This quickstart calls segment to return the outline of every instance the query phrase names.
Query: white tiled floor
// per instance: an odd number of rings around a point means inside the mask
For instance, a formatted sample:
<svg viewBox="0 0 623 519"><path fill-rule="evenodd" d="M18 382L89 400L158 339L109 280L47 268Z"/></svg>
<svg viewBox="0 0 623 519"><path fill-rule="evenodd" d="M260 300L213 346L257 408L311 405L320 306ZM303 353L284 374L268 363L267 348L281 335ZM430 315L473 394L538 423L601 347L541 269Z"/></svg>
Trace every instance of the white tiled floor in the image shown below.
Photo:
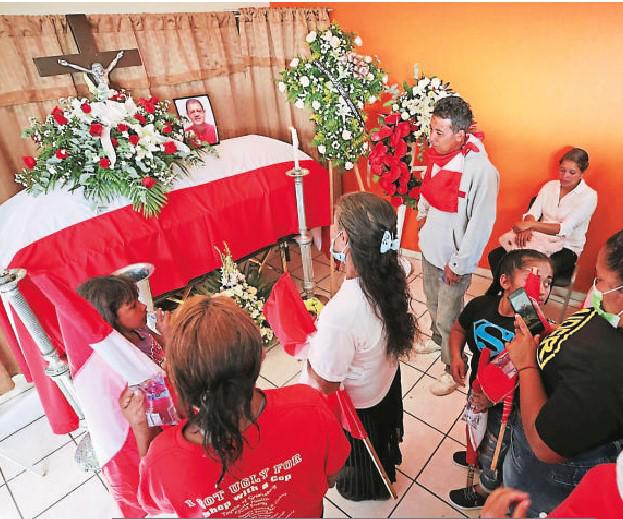
<svg viewBox="0 0 623 519"><path fill-rule="evenodd" d="M118 516L119 512L109 495L100 476L81 472L73 460L77 444L73 435L56 435L52 433L35 391L24 382L23 377L17 377L17 387L11 394L0 397L0 519L18 519L39 517L47 519L75 518L86 519L105 519ZM465 401L465 394L459 391L444 397L433 397L427 388L444 370L438 354L415 356L401 366L404 407L405 438L402 446L403 460L396 485L399 500L372 502L350 502L342 499L334 489L329 491L325 500L325 517L466 517L465 513L452 507L448 498L448 491L465 485L465 472L451 463L452 452L463 448L465 432L460 417ZM295 381L300 369L299 363L284 353L280 346L275 346L268 353L257 384L263 388L279 387ZM413 307L425 340L430 323L422 291L421 264L415 260L417 276L412 283ZM319 295L329 296L329 270L326 258L315 252L314 267ZM3 457L2 453L18 458L24 462L47 468L47 474L42 477L26 471ZM302 273L300 255L292 246L289 268L300 286ZM481 294L489 284L489 279L475 275L467 298ZM560 306L551 302L546 310L550 316L559 317ZM343 278L339 273L335 277L337 287ZM277 277L276 271L267 270L267 275ZM276 256L270 262L276 266L280 263Z"/></svg>

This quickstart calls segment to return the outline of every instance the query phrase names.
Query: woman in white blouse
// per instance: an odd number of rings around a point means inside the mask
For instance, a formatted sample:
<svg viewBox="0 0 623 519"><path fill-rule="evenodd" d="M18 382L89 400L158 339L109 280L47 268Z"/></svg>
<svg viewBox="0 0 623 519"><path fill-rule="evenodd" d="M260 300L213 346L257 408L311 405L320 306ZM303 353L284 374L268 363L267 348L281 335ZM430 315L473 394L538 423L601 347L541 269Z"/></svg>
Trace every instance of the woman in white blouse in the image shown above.
<svg viewBox="0 0 623 519"><path fill-rule="evenodd" d="M597 204L597 192L586 184L583 177L589 163L588 153L580 148L573 148L562 156L559 163L559 179L549 181L542 187L527 213L523 214L523 219L515 223L511 232L502 236L499 241L504 245L489 252L488 258L491 270L495 273L506 251L518 248L529 248L538 250L549 255L554 265L554 276L563 276L572 272L585 244L587 229ZM487 293L496 293L499 285L494 282Z"/></svg>
<svg viewBox="0 0 623 519"><path fill-rule="evenodd" d="M344 195L337 204L331 253L344 265L345 279L340 289L319 315L316 333L310 338L307 363L301 380L326 393L336 391L343 383L390 479L395 482L395 466L401 463L400 443L403 434L401 389L399 359L410 352L416 331L415 317L409 312L410 295L404 271L398 260L398 241L396 237L396 215L390 203L371 193L359 192ZM362 442L348 436L353 450L335 486L342 496L350 500L385 499L390 497Z"/></svg>

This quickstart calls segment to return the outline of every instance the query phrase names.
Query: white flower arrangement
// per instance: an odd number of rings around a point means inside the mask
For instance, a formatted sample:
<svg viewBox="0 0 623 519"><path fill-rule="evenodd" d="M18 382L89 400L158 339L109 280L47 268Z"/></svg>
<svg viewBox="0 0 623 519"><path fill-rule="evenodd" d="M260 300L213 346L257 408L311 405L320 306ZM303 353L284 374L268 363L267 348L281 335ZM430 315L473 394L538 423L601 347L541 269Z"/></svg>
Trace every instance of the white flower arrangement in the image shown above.
<svg viewBox="0 0 623 519"><path fill-rule="evenodd" d="M296 57L290 63L290 67L282 71L278 86L279 92L285 92L289 101L297 108L309 107L313 112L310 118L316 124L316 132L312 142L323 158L347 169L351 169L365 150L364 145L368 138L365 126L366 114L364 110L365 104L377 102L388 76L379 67L378 59L360 55L353 51L354 47L362 45L361 37L345 32L334 22L328 30L320 32L312 31L305 36L310 50L310 57Z"/></svg>

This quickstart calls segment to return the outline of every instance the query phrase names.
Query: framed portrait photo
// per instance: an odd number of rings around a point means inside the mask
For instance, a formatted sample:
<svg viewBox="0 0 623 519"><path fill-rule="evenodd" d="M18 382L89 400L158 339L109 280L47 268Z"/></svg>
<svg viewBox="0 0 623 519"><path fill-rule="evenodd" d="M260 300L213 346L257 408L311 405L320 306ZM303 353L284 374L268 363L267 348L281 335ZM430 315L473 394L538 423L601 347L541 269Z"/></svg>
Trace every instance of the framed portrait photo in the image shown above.
<svg viewBox="0 0 623 519"><path fill-rule="evenodd" d="M209 98L207 94L192 96L174 99L174 101L178 115L184 121L184 128L186 132L193 131L199 140L215 145L219 143L219 139L217 126Z"/></svg>

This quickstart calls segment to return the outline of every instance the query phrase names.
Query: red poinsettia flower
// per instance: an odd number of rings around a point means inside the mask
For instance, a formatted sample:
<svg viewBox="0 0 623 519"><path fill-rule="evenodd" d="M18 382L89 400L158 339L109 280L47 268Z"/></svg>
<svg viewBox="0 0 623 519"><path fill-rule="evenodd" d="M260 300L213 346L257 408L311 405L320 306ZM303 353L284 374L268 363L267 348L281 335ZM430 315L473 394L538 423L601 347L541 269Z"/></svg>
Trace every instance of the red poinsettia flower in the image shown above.
<svg viewBox="0 0 623 519"><path fill-rule="evenodd" d="M93 137L97 137L95 138L101 137L103 131L103 127L104 126L99 123L91 123L89 130L89 134Z"/></svg>
<svg viewBox="0 0 623 519"><path fill-rule="evenodd" d="M65 116L63 110L62 110L57 106L50 112L57 124L61 125L65 125L69 122L67 118Z"/></svg>
<svg viewBox="0 0 623 519"><path fill-rule="evenodd" d="M394 146L393 144L394 149L394 153L396 157L401 158L405 156L407 152L408 149L407 144L403 138L399 138L399 139ZM392 135L392 139L394 138Z"/></svg>
<svg viewBox="0 0 623 519"><path fill-rule="evenodd" d="M392 129L387 126L382 126L378 131L371 135L370 139L374 142L376 142L386 138L392 135Z"/></svg>
<svg viewBox="0 0 623 519"><path fill-rule="evenodd" d="M85 114L91 113L92 107L91 109L91 105L87 102L80 104L81 111L82 110Z"/></svg>
<svg viewBox="0 0 623 519"><path fill-rule="evenodd" d="M407 196L410 198L414 199L418 199L419 198L420 188L421 187L417 186L408 191Z"/></svg>
<svg viewBox="0 0 623 519"><path fill-rule="evenodd" d="M392 180L389 175L382 175L379 181L379 184L388 195L392 196L395 194L396 190L396 186Z"/></svg>
<svg viewBox="0 0 623 519"><path fill-rule="evenodd" d="M166 123L163 127L162 129L162 133L165 134L170 134L173 130L173 128L171 124L170 123Z"/></svg>
<svg viewBox="0 0 623 519"><path fill-rule="evenodd" d="M403 198L401 197L391 197L390 199L390 203L391 203L393 207L397 209L403 202Z"/></svg>
<svg viewBox="0 0 623 519"><path fill-rule="evenodd" d="M177 151L177 147L175 142L173 141L168 141L163 144L163 149L166 154L173 154Z"/></svg>
<svg viewBox="0 0 623 519"><path fill-rule="evenodd" d="M401 119L400 115L396 113L395 114L391 114L385 117L384 120L385 124L390 125L396 125Z"/></svg>
<svg viewBox="0 0 623 519"><path fill-rule="evenodd" d="M123 123L118 123L116 129L118 130L116 131L122 132L126 131L129 129L128 125L127 125Z"/></svg>
<svg viewBox="0 0 623 519"><path fill-rule="evenodd" d="M58 149L55 151L55 155L57 159L62 160L66 159L68 156L68 154L66 150L64 149Z"/></svg>
<svg viewBox="0 0 623 519"><path fill-rule="evenodd" d="M135 146L138 144L139 140L139 136L137 135L130 135L128 138L129 142L133 145Z"/></svg>
<svg viewBox="0 0 623 519"><path fill-rule="evenodd" d="M388 149L382 142L378 142L374 147L368 157L368 159L371 164L379 164L383 162L383 160L387 154Z"/></svg>
<svg viewBox="0 0 623 519"><path fill-rule="evenodd" d="M150 189L157 183L156 179L150 176L146 176L148 177L144 177L141 181L141 184L148 189Z"/></svg>
<svg viewBox="0 0 623 519"><path fill-rule="evenodd" d="M396 126L394 130L394 134L398 134L401 138L403 138L407 137L412 130L414 125L409 121L403 121Z"/></svg>
<svg viewBox="0 0 623 519"><path fill-rule="evenodd" d="M142 125L145 125L147 122L146 117L139 113L135 113L133 117Z"/></svg>
<svg viewBox="0 0 623 519"><path fill-rule="evenodd" d="M99 164L100 168L104 169L108 169L110 167L111 163L111 161L106 157L102 157L101 159L100 157Z"/></svg>
<svg viewBox="0 0 623 519"><path fill-rule="evenodd" d="M29 169L33 169L36 165L37 161L34 157L30 156L22 156L22 159L24 163Z"/></svg>

